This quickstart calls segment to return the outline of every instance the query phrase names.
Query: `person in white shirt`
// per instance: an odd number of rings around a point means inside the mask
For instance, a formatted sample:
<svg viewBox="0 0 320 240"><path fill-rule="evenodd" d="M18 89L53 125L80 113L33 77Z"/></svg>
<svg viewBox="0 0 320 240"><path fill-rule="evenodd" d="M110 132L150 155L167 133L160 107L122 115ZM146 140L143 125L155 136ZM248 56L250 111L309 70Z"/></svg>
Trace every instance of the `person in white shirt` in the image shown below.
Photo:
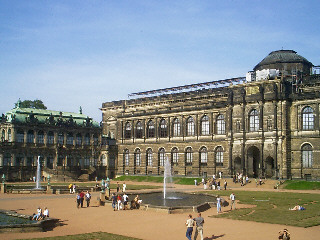
<svg viewBox="0 0 320 240"><path fill-rule="evenodd" d="M186 222L187 229L186 233L186 237L190 240L193 240L191 239L192 237L193 227L194 225L194 221L191 214L189 214L188 217L189 217Z"/></svg>
<svg viewBox="0 0 320 240"><path fill-rule="evenodd" d="M127 196L125 192L122 197L123 199L123 206L124 204L123 210L126 210L128 202L129 196L128 198L128 194Z"/></svg>
<svg viewBox="0 0 320 240"><path fill-rule="evenodd" d="M49 217L49 211L46 206L43 213L43 218Z"/></svg>
<svg viewBox="0 0 320 240"><path fill-rule="evenodd" d="M37 209L37 214L34 214L33 218L31 219L34 220L39 220L42 216L42 210L39 206Z"/></svg>
<svg viewBox="0 0 320 240"><path fill-rule="evenodd" d="M233 207L235 210L235 196L233 192L230 196L231 204L231 211Z"/></svg>
<svg viewBox="0 0 320 240"><path fill-rule="evenodd" d="M126 190L126 183L124 181L123 186L123 192L127 191Z"/></svg>

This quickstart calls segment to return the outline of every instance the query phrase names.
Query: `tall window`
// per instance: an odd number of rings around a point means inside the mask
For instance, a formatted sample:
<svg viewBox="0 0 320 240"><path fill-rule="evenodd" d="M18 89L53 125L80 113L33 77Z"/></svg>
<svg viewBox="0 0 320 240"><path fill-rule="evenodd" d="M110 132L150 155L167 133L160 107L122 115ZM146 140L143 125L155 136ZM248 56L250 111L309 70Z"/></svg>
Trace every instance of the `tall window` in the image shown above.
<svg viewBox="0 0 320 240"><path fill-rule="evenodd" d="M216 166L223 166L223 149L220 145L219 147L217 147L215 152Z"/></svg>
<svg viewBox="0 0 320 240"><path fill-rule="evenodd" d="M90 135L88 132L85 136L84 140L84 144L86 145L90 145Z"/></svg>
<svg viewBox="0 0 320 240"><path fill-rule="evenodd" d="M220 114L217 118L217 134L225 134L225 122L224 115Z"/></svg>
<svg viewBox="0 0 320 240"><path fill-rule="evenodd" d="M143 136L143 126L141 122L142 121L138 121L136 125L136 138L142 138Z"/></svg>
<svg viewBox="0 0 320 240"><path fill-rule="evenodd" d="M136 149L135 152L134 156L135 160L135 164L136 166L140 166L141 164L141 154L140 149Z"/></svg>
<svg viewBox="0 0 320 240"><path fill-rule="evenodd" d="M12 138L11 129L9 129L8 132L8 142L12 142Z"/></svg>
<svg viewBox="0 0 320 240"><path fill-rule="evenodd" d="M61 131L59 134L58 132L58 144L63 145L64 143L64 135Z"/></svg>
<svg viewBox="0 0 320 240"><path fill-rule="evenodd" d="M207 164L208 158L208 152L206 147L202 147L200 150L200 163L203 164Z"/></svg>
<svg viewBox="0 0 320 240"><path fill-rule="evenodd" d="M185 158L186 162L186 165L192 165L193 155L192 148L190 147L189 146L186 150L186 160Z"/></svg>
<svg viewBox="0 0 320 240"><path fill-rule="evenodd" d="M125 166L129 166L129 151L127 148L124 152L124 157L123 155L124 159L124 164Z"/></svg>
<svg viewBox="0 0 320 240"><path fill-rule="evenodd" d="M51 131L49 131L47 135L47 144L54 144L54 133Z"/></svg>
<svg viewBox="0 0 320 240"><path fill-rule="evenodd" d="M131 134L132 130L131 123L127 122L125 125L125 133L124 134L126 139L130 139L131 138Z"/></svg>
<svg viewBox="0 0 320 240"><path fill-rule="evenodd" d="M186 130L187 136L191 136L195 135L195 125L193 117L189 117L187 120L187 128Z"/></svg>
<svg viewBox="0 0 320 240"><path fill-rule="evenodd" d="M152 149L148 149L146 155L147 159L146 163L147 161L147 166L152 166L153 156Z"/></svg>
<svg viewBox="0 0 320 240"><path fill-rule="evenodd" d="M313 110L310 106L306 107L302 110L302 129L305 130L313 130L314 128L314 117Z"/></svg>
<svg viewBox="0 0 320 240"><path fill-rule="evenodd" d="M98 146L99 142L99 139L97 134L94 134L93 137L93 142L94 146Z"/></svg>
<svg viewBox="0 0 320 240"><path fill-rule="evenodd" d="M301 151L302 151L301 156L302 154L302 166L305 168L310 168L312 167L313 159L313 155L312 146L309 144L305 144L304 146L303 144Z"/></svg>
<svg viewBox="0 0 320 240"><path fill-rule="evenodd" d="M251 132L260 130L259 129L259 120L258 111L254 109L251 112L250 110L249 117L249 131Z"/></svg>
<svg viewBox="0 0 320 240"><path fill-rule="evenodd" d="M34 131L33 130L29 130L27 133L27 143L34 143Z"/></svg>
<svg viewBox="0 0 320 240"><path fill-rule="evenodd" d="M73 134L72 133L68 133L67 136L67 144L69 145L73 145Z"/></svg>
<svg viewBox="0 0 320 240"><path fill-rule="evenodd" d="M167 123L165 119L161 119L160 121L159 128L159 137L167 137Z"/></svg>
<svg viewBox="0 0 320 240"><path fill-rule="evenodd" d="M176 165L178 165L179 156L178 153L178 149L177 148L173 148L172 151L171 155L172 163Z"/></svg>
<svg viewBox="0 0 320 240"><path fill-rule="evenodd" d="M2 130L1 141L4 142L5 140L5 130Z"/></svg>
<svg viewBox="0 0 320 240"><path fill-rule="evenodd" d="M39 131L37 135L37 143L42 144L44 144L44 132L43 131Z"/></svg>
<svg viewBox="0 0 320 240"><path fill-rule="evenodd" d="M172 129L173 136L180 136L181 132L181 127L180 122L178 118L175 118L173 122L173 131Z"/></svg>
<svg viewBox="0 0 320 240"><path fill-rule="evenodd" d="M24 131L22 129L18 129L17 132L16 137L16 141L19 143L23 143L24 141Z"/></svg>
<svg viewBox="0 0 320 240"><path fill-rule="evenodd" d="M204 115L201 119L201 135L208 135L210 134L210 130L209 117L205 115L205 117Z"/></svg>
<svg viewBox="0 0 320 240"><path fill-rule="evenodd" d="M155 136L155 128L154 124L152 120L150 120L149 122L148 120L147 127L147 137L150 138L154 138Z"/></svg>
<svg viewBox="0 0 320 240"><path fill-rule="evenodd" d="M164 148L161 148L159 151L159 164L160 166L164 166L165 160L166 157Z"/></svg>
<svg viewBox="0 0 320 240"><path fill-rule="evenodd" d="M3 166L11 166L11 154L9 153L5 153L7 154L4 154L3 162Z"/></svg>
<svg viewBox="0 0 320 240"><path fill-rule="evenodd" d="M82 136L79 132L76 136L76 144L77 146L81 146L82 144Z"/></svg>

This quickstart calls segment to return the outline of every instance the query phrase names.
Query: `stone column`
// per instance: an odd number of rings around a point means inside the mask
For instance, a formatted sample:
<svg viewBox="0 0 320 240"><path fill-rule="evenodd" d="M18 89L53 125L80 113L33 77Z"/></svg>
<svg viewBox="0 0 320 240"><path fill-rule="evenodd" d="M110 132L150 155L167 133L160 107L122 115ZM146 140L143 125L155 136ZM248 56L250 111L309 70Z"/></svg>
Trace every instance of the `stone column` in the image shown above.
<svg viewBox="0 0 320 240"><path fill-rule="evenodd" d="M0 153L0 167L4 166L3 165L3 155L4 154Z"/></svg>

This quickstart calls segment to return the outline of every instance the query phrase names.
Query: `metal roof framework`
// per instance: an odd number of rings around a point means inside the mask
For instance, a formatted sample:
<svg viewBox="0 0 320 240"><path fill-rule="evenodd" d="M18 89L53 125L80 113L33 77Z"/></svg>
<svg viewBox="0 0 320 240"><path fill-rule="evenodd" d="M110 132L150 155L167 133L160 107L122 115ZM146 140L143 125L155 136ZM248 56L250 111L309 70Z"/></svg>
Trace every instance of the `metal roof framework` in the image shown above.
<svg viewBox="0 0 320 240"><path fill-rule="evenodd" d="M235 84L239 84L245 82L246 78L244 77L239 77L237 78L233 78L227 79L208 82L193 84L186 85L168 88L153 90L128 94L129 99L130 98L146 96L154 96L158 95L174 93L179 92L185 92L185 90L189 91L193 91L201 89L216 88L225 86L227 84L231 84L229 83Z"/></svg>

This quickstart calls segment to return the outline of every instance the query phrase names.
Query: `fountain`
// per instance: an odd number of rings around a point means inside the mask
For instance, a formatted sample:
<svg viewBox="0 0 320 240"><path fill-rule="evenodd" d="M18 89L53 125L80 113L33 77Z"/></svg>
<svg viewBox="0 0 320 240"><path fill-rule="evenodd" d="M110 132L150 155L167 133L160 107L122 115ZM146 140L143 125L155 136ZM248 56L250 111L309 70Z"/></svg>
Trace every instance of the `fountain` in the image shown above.
<svg viewBox="0 0 320 240"><path fill-rule="evenodd" d="M36 185L35 189L40 190L42 189L40 185L40 179L41 171L40 166L41 168L40 163L40 156L38 156L37 161L37 166L36 181Z"/></svg>
<svg viewBox="0 0 320 240"><path fill-rule="evenodd" d="M171 166L170 162L167 156L164 166L164 175L163 192L163 199L166 199L167 197L167 183L172 183Z"/></svg>

